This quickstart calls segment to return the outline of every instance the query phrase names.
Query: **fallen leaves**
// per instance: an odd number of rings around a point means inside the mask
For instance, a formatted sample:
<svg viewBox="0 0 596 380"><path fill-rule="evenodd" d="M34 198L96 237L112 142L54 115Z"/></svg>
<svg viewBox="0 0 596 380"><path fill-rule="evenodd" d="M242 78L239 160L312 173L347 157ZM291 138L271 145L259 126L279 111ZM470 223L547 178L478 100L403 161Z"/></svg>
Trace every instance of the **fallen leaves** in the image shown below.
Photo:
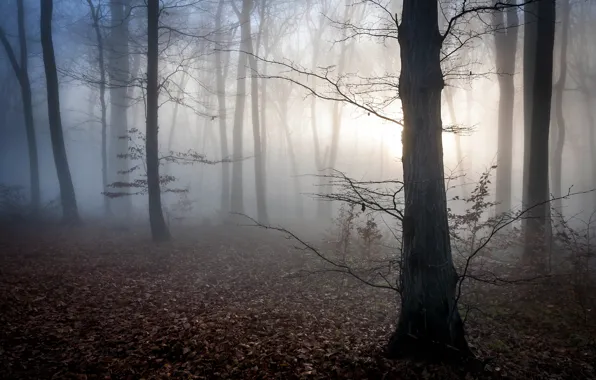
<svg viewBox="0 0 596 380"><path fill-rule="evenodd" d="M387 361L382 354L382 348L393 328L396 316L394 294L369 288L335 274L301 277L284 275L302 267L305 260L301 253L288 250L291 243L281 237L252 230L207 228L180 237L170 244L155 246L147 242L143 235L113 234L107 237L104 230L89 227L69 235L51 230L19 239L2 238L0 260L0 347L0 378L39 379L146 379L169 378L209 379L325 379L331 378L376 379L415 378L463 378L466 373L437 364L427 365L405 361ZM524 331L508 330L497 322L482 321L471 324L468 330L471 344L481 356L495 356L497 360L485 369L488 377L509 378L548 378L595 377L591 363L596 356L593 349L565 347L532 333L526 326Z"/></svg>

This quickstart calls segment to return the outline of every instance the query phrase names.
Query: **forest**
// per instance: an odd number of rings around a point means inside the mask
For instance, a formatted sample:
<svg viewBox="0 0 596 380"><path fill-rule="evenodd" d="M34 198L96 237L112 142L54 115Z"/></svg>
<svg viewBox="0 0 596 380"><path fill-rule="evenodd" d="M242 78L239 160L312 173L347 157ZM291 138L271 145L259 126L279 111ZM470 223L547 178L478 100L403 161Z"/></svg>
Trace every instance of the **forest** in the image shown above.
<svg viewBox="0 0 596 380"><path fill-rule="evenodd" d="M0 379L596 379L596 249L596 107L596 0L1 0L0 11Z"/></svg>

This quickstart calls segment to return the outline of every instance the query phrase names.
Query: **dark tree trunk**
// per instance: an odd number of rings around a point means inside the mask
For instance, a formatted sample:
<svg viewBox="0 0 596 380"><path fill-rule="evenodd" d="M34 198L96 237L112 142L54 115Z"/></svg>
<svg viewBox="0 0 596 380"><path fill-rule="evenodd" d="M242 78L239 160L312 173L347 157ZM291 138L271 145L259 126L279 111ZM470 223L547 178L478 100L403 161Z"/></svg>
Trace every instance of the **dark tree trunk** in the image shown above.
<svg viewBox="0 0 596 380"><path fill-rule="evenodd" d="M531 108L523 110L531 114L525 121L531 123L525 127L530 130L525 134L530 140L525 145L528 150L527 157L528 161L524 175L526 179L526 207L532 207L527 216L523 259L525 263L531 263L540 267L544 266L545 243L550 233L550 205L546 202L549 198L548 169L549 153L549 135L552 89L553 55L555 28L555 0L542 0L536 3L532 3L537 20L532 24L526 24L526 28L533 28L534 43L535 47L526 51L535 53L531 66L527 72L524 67L524 74L532 75L531 100Z"/></svg>
<svg viewBox="0 0 596 380"><path fill-rule="evenodd" d="M225 79L223 67L223 58L220 50L221 46L218 47L215 51L215 59L216 81L218 108L218 116L220 139L220 148L222 158L229 158L226 116L226 102ZM222 163L221 192L221 202L220 206L222 214L227 214L230 210L230 165L227 163ZM217 37L217 42L222 46L223 41L221 28L222 28L223 9L225 0L220 0L218 6L216 15L215 26Z"/></svg>
<svg viewBox="0 0 596 380"><path fill-rule="evenodd" d="M401 49L401 71L399 89L404 114L403 145L403 160L405 203L403 226L403 259L401 281L402 298L400 314L396 330L389 343L388 352L393 357L420 355L427 358L442 353L453 351L462 356L469 353L462 322L456 304L456 287L458 279L452 260L448 222L443 160L441 108L441 92L444 85L440 63L440 52L442 40L438 27L438 9L436 0L404 0L402 22L399 27L399 41Z"/></svg>
<svg viewBox="0 0 596 380"><path fill-rule="evenodd" d="M562 194L562 159L566 133L566 128L563 107L564 89L566 84L567 70L568 37L570 20L570 7L569 0L562 0L561 5L561 31L559 64L560 64L559 78L555 86L555 109L557 138L553 154L552 166L552 190L554 198L560 198ZM556 213L555 217L560 220L562 216L562 199L555 199L553 207Z"/></svg>
<svg viewBox="0 0 596 380"><path fill-rule="evenodd" d="M105 97L106 81L106 73L104 55L104 48L103 37L101 32L99 23L100 17L100 9L95 7L92 0L87 0L90 9L93 26L96 35L98 54L98 67L100 75L99 91L99 95L101 115L101 150L102 172L102 187L104 192L108 192L108 173L107 150L107 106ZM104 210L107 215L111 214L109 198L104 195Z"/></svg>
<svg viewBox="0 0 596 380"><path fill-rule="evenodd" d="M110 86L110 133L109 156L109 174L111 182L129 182L129 176L128 172L129 164L127 160L117 156L128 153L128 126L127 113L129 105L128 96L129 74L129 60L128 45L129 33L128 29L129 17L127 13L129 0L110 0L111 22L108 55ZM120 197L110 200L115 204L114 211L121 217L125 217L130 214L132 206L130 197Z"/></svg>
<svg viewBox="0 0 596 380"><path fill-rule="evenodd" d="M148 40L147 61L147 94L146 147L146 159L149 203L149 213L151 230L153 240L157 242L170 240L170 234L164 219L161 202L159 168L158 143L158 97L159 93L158 82L158 65L159 43L158 39L159 7L159 0L147 0L147 36Z"/></svg>
<svg viewBox="0 0 596 380"><path fill-rule="evenodd" d="M493 22L495 43L496 63L500 93L498 119L498 148L496 182L496 214L499 215L511 211L512 205L512 185L513 133L513 118L515 94L514 77L519 21L516 7L512 7L505 11L496 11L493 15ZM516 4L517 0L508 0L507 3L512 5ZM508 16L506 21L504 15Z"/></svg>
<svg viewBox="0 0 596 380"><path fill-rule="evenodd" d="M33 113L31 86L30 83L28 69L27 37L26 32L23 0L17 0L17 15L20 56L20 62L17 62L14 52L2 28L0 28L0 41L4 47L19 83L21 91L26 134L29 159L31 202L31 211L35 214L39 213L40 203L40 188L38 155Z"/></svg>
<svg viewBox="0 0 596 380"><path fill-rule="evenodd" d="M59 182L61 201L63 212L63 221L69 224L75 224L80 221L74 188L68 163L61 120L59 94L59 86L54 51L52 35L52 24L53 0L40 0L40 7L41 11L40 24L41 41L43 54L43 58L46 80L48 111L51 139L55 165Z"/></svg>

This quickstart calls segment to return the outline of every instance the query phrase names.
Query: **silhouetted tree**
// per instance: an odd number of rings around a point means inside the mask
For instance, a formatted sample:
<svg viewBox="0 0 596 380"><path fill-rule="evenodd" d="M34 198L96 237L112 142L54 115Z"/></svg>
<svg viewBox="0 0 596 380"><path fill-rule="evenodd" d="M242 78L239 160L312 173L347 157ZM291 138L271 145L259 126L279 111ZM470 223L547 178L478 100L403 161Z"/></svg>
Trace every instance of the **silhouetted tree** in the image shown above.
<svg viewBox="0 0 596 380"><path fill-rule="evenodd" d="M25 16L23 0L17 0L17 16L20 60L18 62L11 44L8 40L4 30L0 25L0 41L4 47L20 86L22 100L29 159L31 202L31 208L33 213L38 213L40 205L40 190L39 169L37 143L35 132L32 101L32 96L28 68L28 60L27 39L25 23Z"/></svg>
<svg viewBox="0 0 596 380"><path fill-rule="evenodd" d="M159 4L159 0L147 0L147 85L146 136L146 157L150 223L153 240L157 242L170 240L170 234L163 215L161 200L159 169L158 134L158 98L159 94L158 75L159 53L159 17L160 11Z"/></svg>
<svg viewBox="0 0 596 380"><path fill-rule="evenodd" d="M75 193L68 162L63 133L60 109L59 86L55 59L52 32L53 0L40 0L40 6L41 12L40 23L41 41L45 74L46 79L47 99L50 133L54 158L60 189L60 193L64 222L71 224L77 223L80 219L79 217Z"/></svg>

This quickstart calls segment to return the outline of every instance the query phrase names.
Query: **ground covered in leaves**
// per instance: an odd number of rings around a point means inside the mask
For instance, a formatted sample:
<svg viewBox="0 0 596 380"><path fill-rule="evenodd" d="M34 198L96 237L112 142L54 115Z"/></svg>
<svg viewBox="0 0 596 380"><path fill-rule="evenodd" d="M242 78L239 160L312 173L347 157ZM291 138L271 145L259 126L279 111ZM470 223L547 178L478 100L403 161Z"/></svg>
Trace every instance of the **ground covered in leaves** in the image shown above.
<svg viewBox="0 0 596 380"><path fill-rule="evenodd" d="M4 228L0 232L0 379L154 379L158 378L247 379L350 378L355 379L468 378L578 379L595 378L596 350L588 332L583 331L560 305L520 299L520 292L486 293L494 299L506 299L517 308L490 302L469 317L466 323L470 345L484 364L484 372L469 372L464 368L384 359L383 348L396 322L396 295L345 279L336 273L294 275L296 270L316 259L292 248L295 244L278 234L246 227L197 227L178 232L174 242L154 246L145 231L92 226L71 229L55 226Z"/></svg>

